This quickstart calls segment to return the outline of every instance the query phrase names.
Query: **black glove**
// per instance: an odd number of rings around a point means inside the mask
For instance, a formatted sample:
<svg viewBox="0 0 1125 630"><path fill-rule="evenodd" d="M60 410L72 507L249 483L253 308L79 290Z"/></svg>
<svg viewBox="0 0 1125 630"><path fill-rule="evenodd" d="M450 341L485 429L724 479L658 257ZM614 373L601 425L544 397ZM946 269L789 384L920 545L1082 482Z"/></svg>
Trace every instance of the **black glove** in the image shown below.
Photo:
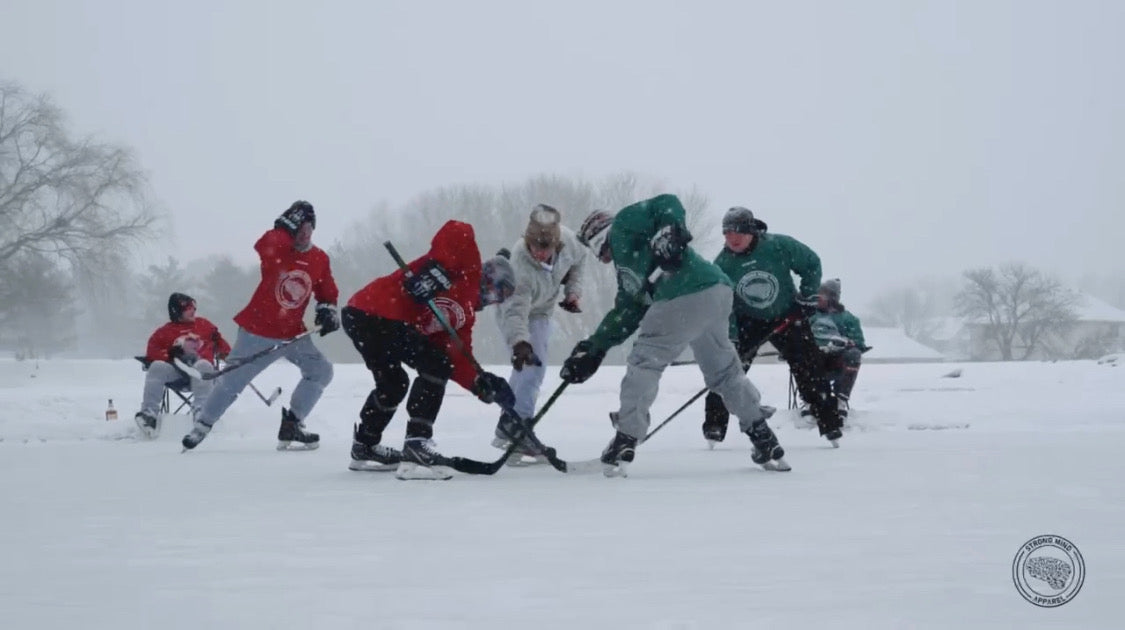
<svg viewBox="0 0 1125 630"><path fill-rule="evenodd" d="M190 365L192 363L188 361L185 349L180 345L173 345L169 350L169 356L170 360L180 359L180 361Z"/></svg>
<svg viewBox="0 0 1125 630"><path fill-rule="evenodd" d="M406 278L403 284L406 291L418 304L425 304L434 298L439 291L447 291L452 287L452 283L446 270L435 261L430 261L423 269Z"/></svg>
<svg viewBox="0 0 1125 630"><path fill-rule="evenodd" d="M573 300L564 299L558 303L559 307L571 313L582 313L581 309L579 306L577 299Z"/></svg>
<svg viewBox="0 0 1125 630"><path fill-rule="evenodd" d="M660 228L650 242L650 246L652 250L657 264L663 271L674 271L680 268L687 245L692 239L691 234L678 224L671 224Z"/></svg>
<svg viewBox="0 0 1125 630"><path fill-rule="evenodd" d="M794 300L794 302L796 313L805 318L809 318L817 312L818 300L817 296L813 295L814 296L797 296Z"/></svg>
<svg viewBox="0 0 1125 630"><path fill-rule="evenodd" d="M337 311L335 305L324 303L320 303L316 305L314 324L320 327L319 335L323 336L334 331L339 329L340 323Z"/></svg>
<svg viewBox="0 0 1125 630"><path fill-rule="evenodd" d="M516 370L522 370L524 365L541 366L542 362L535 354L530 343L526 341L520 341L513 345L512 351L511 362L513 366Z"/></svg>
<svg viewBox="0 0 1125 630"><path fill-rule="evenodd" d="M581 383L589 379L597 370L605 356L605 352L600 350L594 350L589 340L583 340L576 345L571 354L564 362L560 375L563 380L569 383Z"/></svg>
<svg viewBox="0 0 1125 630"><path fill-rule="evenodd" d="M312 204L306 201L296 201L274 221L274 227L286 230L294 238L301 225L307 222L311 223L315 229L315 212Z"/></svg>
<svg viewBox="0 0 1125 630"><path fill-rule="evenodd" d="M510 409L515 403L515 396L506 380L495 374L487 372L480 372L473 381L472 392L480 401L490 404L495 402L505 409Z"/></svg>

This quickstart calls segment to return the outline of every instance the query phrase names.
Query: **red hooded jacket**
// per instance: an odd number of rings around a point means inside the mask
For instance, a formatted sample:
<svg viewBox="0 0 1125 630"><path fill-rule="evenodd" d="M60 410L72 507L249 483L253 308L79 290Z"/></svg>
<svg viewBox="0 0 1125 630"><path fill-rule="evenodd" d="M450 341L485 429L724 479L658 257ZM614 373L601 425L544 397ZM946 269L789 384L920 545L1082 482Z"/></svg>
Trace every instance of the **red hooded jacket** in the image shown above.
<svg viewBox="0 0 1125 630"><path fill-rule="evenodd" d="M191 335L197 336L200 341L199 358L213 363L216 353L223 358L230 353L231 347L221 335L215 325L207 319L200 317L195 317L193 322L169 322L158 328L149 338L145 357L150 361L160 361L171 362L170 351L176 342Z"/></svg>
<svg viewBox="0 0 1125 630"><path fill-rule="evenodd" d="M273 339L288 339L305 332L303 317L310 298L314 296L319 303L337 304L338 290L332 275L328 255L318 247L312 245L308 251L300 252L293 248L293 237L283 229L275 228L266 232L255 244L261 263L261 280L248 305L234 317L234 321L245 330L256 335Z"/></svg>
<svg viewBox="0 0 1125 630"><path fill-rule="evenodd" d="M454 329L465 348L465 353L459 350L426 304L417 304L404 288L405 273L400 269L389 275L375 279L352 296L347 305L371 315L411 324L446 352L453 366L452 380L470 390L477 374L473 363L466 355L472 354L472 329L475 322L476 307L479 303L482 262L472 226L459 221L452 220L445 223L432 238L430 251L407 265L416 274L430 261L435 261L445 269L452 284L450 290L439 293L433 302Z"/></svg>

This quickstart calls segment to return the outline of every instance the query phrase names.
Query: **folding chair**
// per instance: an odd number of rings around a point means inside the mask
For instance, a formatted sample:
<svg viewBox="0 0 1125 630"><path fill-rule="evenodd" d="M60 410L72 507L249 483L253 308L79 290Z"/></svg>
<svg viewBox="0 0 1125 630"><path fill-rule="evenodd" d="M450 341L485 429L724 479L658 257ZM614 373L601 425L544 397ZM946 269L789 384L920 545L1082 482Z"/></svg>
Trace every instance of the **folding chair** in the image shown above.
<svg viewBox="0 0 1125 630"><path fill-rule="evenodd" d="M175 381L165 384L159 413L164 414L178 414L186 408L189 415L192 408L193 393L192 395L190 378L185 375ZM134 356L142 365L142 370L146 372L151 362L144 356ZM174 411L172 411L172 393L180 400Z"/></svg>

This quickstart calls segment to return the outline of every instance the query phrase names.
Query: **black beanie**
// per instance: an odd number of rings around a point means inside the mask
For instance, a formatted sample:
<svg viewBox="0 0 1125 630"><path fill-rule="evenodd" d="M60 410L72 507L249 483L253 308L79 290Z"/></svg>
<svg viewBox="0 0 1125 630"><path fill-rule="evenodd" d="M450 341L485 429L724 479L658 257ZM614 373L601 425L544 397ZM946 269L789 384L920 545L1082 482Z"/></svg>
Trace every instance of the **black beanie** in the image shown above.
<svg viewBox="0 0 1125 630"><path fill-rule="evenodd" d="M168 313L171 322L178 322L184 310L191 304L196 301L188 295L181 293L172 293L169 298L168 303Z"/></svg>

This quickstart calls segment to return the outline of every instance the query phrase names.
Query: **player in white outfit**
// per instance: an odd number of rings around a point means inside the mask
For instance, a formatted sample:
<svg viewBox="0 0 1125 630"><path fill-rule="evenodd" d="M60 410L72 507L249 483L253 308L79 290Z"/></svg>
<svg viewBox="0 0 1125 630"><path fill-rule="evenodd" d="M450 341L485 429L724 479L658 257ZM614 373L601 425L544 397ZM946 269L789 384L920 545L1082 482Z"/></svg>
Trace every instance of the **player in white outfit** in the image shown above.
<svg viewBox="0 0 1125 630"><path fill-rule="evenodd" d="M515 293L497 308L498 326L506 342L512 350L511 360L513 367L509 383L516 397L514 411L524 419L532 418L545 373L552 319L556 306L573 313L580 313L583 269L587 253L572 230L561 225L561 214L553 207L541 204L533 207L524 235L511 247L511 261L516 277ZM510 433L519 428L512 418L502 412L492 445L505 450L511 443L502 428L508 425ZM522 456L538 456L535 448L521 448L517 452Z"/></svg>

